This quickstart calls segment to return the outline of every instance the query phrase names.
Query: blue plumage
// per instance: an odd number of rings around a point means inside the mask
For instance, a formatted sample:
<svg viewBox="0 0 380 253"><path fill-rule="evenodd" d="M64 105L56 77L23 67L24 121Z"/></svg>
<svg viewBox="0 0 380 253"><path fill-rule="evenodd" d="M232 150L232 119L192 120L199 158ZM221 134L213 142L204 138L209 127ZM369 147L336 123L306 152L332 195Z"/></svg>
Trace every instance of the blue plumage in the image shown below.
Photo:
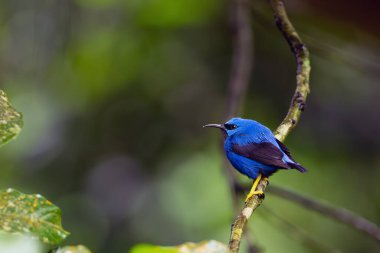
<svg viewBox="0 0 380 253"><path fill-rule="evenodd" d="M235 168L241 173L248 176L249 178L256 179L261 173L264 177L268 177L279 169L296 169L303 173L307 170L294 160L285 145L275 138L271 130L256 121L247 119L237 118L232 118L223 125L215 124L206 125L205 127L216 127L221 129L225 138L224 148L228 159Z"/></svg>

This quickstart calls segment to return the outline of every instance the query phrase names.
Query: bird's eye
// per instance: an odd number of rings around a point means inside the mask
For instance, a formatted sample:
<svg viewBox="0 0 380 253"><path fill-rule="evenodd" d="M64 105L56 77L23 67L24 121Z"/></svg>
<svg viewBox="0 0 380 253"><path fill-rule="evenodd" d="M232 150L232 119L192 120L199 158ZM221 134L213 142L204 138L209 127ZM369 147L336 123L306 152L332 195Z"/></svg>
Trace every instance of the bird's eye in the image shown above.
<svg viewBox="0 0 380 253"><path fill-rule="evenodd" d="M224 125L227 130L233 130L237 128L237 125L233 124L226 124Z"/></svg>

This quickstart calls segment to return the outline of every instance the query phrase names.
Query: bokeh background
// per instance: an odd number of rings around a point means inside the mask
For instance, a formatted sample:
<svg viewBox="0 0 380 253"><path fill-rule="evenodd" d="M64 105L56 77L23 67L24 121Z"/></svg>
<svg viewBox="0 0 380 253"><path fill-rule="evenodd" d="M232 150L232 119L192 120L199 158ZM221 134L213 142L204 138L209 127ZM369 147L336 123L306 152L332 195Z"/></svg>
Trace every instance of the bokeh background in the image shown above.
<svg viewBox="0 0 380 253"><path fill-rule="evenodd" d="M210 239L228 242L231 221L235 215L225 174L222 169L223 157L219 150L220 139L219 132L200 128L203 124L223 122L232 54L232 33L230 27L229 1L205 0L1 0L0 5L0 83L24 118L25 126L19 138L1 149L0 188L13 187L28 193L40 193L62 208L64 227L72 234L64 244L84 244L97 253L127 253L132 245L142 242L174 246L183 242ZM286 141L297 160L310 170L308 174L301 174L294 171L277 173L271 179L271 184L285 187L309 196L344 207L380 224L380 66L380 28L378 21L379 8L376 1L304 1L288 0L287 4L289 15L311 52L312 61L311 94L299 124ZM254 69L241 116L255 119L275 129L286 113L295 85L295 63L287 44L275 27L267 1L259 0L251 3L254 38ZM321 252L320 248L304 245L302 237L285 227L278 216L299 227L326 247L344 252L380 252L379 244L361 233L297 206L268 193L264 204L250 221L251 235L256 245L266 252ZM240 177L240 181L249 184L248 178Z"/></svg>

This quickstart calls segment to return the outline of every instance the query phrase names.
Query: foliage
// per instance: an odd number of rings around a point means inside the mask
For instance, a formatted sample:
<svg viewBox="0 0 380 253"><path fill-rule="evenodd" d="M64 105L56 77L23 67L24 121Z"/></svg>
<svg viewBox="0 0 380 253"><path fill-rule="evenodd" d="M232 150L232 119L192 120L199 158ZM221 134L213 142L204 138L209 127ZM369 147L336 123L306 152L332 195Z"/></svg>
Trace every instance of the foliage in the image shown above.
<svg viewBox="0 0 380 253"><path fill-rule="evenodd" d="M20 132L23 124L22 117L21 113L17 112L12 106L9 102L7 97L5 93L1 90L0 91L0 146L6 143L17 136Z"/></svg>
<svg viewBox="0 0 380 253"><path fill-rule="evenodd" d="M45 244L54 245L60 244L70 233L64 230L61 224L61 210L44 197L39 194L25 194L9 187L7 190L0 190L0 230L2 231L0 239L0 253L5 249L7 253L25 251L38 253L41 245L32 238L36 237ZM0 145L4 144L18 135L21 130L22 124L22 115L11 106L5 93L0 89ZM78 246L69 246L57 249L55 252L60 253L92 253L85 247L80 245ZM13 234L23 236L10 237Z"/></svg>
<svg viewBox="0 0 380 253"><path fill-rule="evenodd" d="M29 194L24 194L16 190L10 188L6 190L0 191L0 226L2 230L13 233L29 233L36 236L45 243L55 245L59 244L62 240L66 238L69 233L64 230L61 225L61 212L59 208L43 197L39 194L27 195Z"/></svg>

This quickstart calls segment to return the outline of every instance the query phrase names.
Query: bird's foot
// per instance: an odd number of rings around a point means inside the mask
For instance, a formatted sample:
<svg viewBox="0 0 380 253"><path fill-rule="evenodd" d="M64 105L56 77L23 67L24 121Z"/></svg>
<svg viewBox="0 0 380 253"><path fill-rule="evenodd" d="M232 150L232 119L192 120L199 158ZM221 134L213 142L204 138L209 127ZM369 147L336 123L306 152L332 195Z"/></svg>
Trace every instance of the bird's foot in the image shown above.
<svg viewBox="0 0 380 253"><path fill-rule="evenodd" d="M264 196L264 192L261 190L256 190L257 187L260 181L261 180L266 181L267 184L269 182L267 177L263 177L262 174L259 174L257 178L256 178L250 191L246 198L245 203L254 195Z"/></svg>
<svg viewBox="0 0 380 253"><path fill-rule="evenodd" d="M254 190L256 191L251 191L247 196L245 202L246 202L254 195L264 195L264 192L260 190L258 191Z"/></svg>

